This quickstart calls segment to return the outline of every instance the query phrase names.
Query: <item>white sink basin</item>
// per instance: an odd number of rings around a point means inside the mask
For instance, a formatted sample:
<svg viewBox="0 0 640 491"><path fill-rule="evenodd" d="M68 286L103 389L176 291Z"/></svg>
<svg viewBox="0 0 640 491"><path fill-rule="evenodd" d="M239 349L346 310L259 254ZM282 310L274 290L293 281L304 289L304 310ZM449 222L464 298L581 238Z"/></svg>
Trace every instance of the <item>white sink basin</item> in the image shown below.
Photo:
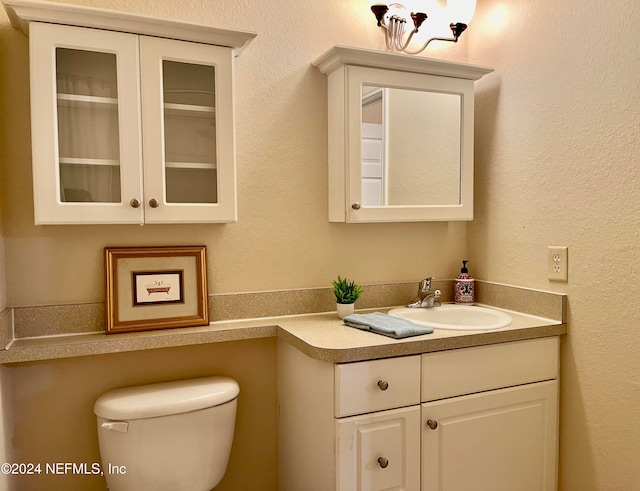
<svg viewBox="0 0 640 491"><path fill-rule="evenodd" d="M478 306L444 304L438 307L428 308L401 308L393 309L387 312L391 315L409 320L418 324L429 326L435 329L484 331L489 330L494 330L509 326L512 322L512 317L501 311Z"/></svg>

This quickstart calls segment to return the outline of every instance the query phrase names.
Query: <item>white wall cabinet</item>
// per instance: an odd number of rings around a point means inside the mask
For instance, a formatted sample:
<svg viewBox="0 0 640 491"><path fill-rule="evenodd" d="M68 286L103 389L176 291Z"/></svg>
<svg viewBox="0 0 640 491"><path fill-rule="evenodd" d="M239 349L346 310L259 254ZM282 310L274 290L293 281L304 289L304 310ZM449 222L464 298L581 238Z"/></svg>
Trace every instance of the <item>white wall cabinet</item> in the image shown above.
<svg viewBox="0 0 640 491"><path fill-rule="evenodd" d="M236 195L233 88L234 55L256 34L223 30L81 7L16 0L9 0L5 5L14 26L23 28L30 38L32 142L35 224L232 222L237 220Z"/></svg>
<svg viewBox="0 0 640 491"><path fill-rule="evenodd" d="M414 56L341 46L335 46L312 62L328 78L328 119L329 221L350 223L420 221L471 220L473 216L474 81L493 71L492 68ZM368 147L367 124L381 125L378 155L373 158Z"/></svg>
<svg viewBox="0 0 640 491"><path fill-rule="evenodd" d="M558 338L552 337L409 356L334 365L311 359L287 343L279 343L279 490L292 491L303 487L320 491L418 490L425 491L483 490L498 491L527 490L550 491L556 490Z"/></svg>

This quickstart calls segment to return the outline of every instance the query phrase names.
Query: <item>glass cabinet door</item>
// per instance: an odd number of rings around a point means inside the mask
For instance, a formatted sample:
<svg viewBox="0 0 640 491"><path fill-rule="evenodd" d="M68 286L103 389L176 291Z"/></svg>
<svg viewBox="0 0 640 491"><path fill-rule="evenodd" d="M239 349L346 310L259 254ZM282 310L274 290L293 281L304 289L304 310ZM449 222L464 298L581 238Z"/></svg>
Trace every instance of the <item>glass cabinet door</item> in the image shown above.
<svg viewBox="0 0 640 491"><path fill-rule="evenodd" d="M215 105L215 66L190 64L182 62L162 60L163 89L165 160L164 170L165 178L166 203L217 203L216 134Z"/></svg>
<svg viewBox="0 0 640 491"><path fill-rule="evenodd" d="M232 69L232 50L220 47L146 37L140 37L144 156L146 209L146 222L174 222L185 221L220 222L236 220L235 190L235 167L233 146Z"/></svg>
<svg viewBox="0 0 640 491"><path fill-rule="evenodd" d="M31 29L32 118L34 145L34 192L36 196L36 223L121 223L142 221L140 165L140 140L137 53L137 36L133 35L33 22Z"/></svg>
<svg viewBox="0 0 640 491"><path fill-rule="evenodd" d="M121 202L121 190L118 119L117 71L115 54L55 47L59 177L60 202L83 202L116 203Z"/></svg>

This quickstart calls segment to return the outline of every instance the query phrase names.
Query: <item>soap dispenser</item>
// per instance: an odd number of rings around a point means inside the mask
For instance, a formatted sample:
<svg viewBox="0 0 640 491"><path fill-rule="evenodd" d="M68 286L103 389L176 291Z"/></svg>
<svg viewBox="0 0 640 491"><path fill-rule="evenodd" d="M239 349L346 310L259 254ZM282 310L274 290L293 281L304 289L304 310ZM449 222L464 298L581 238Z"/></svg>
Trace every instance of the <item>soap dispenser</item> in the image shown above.
<svg viewBox="0 0 640 491"><path fill-rule="evenodd" d="M454 295L454 302L457 304L473 305L475 301L475 281L473 277L469 275L467 266L468 260L462 260L463 266L461 269L460 274L455 278Z"/></svg>

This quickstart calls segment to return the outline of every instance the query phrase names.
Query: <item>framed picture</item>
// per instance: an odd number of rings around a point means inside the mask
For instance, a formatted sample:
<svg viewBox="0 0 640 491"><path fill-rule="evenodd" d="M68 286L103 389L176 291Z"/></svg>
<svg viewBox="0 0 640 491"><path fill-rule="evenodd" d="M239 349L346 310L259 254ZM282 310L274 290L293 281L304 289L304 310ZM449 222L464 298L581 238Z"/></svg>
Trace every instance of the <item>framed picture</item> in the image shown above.
<svg viewBox="0 0 640 491"><path fill-rule="evenodd" d="M107 334L169 328L201 326L209 324L208 307L206 246L172 246L170 247L106 247L105 252Z"/></svg>

